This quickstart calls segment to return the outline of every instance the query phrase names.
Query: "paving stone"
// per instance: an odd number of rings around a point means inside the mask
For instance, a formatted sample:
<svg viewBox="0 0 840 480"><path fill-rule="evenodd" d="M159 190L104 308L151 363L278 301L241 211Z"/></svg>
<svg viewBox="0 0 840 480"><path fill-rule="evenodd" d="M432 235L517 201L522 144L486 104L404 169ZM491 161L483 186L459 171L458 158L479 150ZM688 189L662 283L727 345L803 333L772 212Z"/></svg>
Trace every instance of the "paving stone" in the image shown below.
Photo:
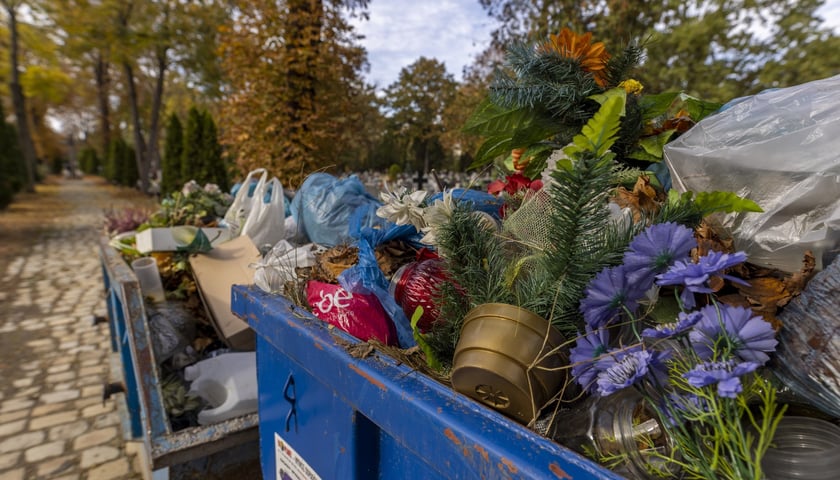
<svg viewBox="0 0 840 480"><path fill-rule="evenodd" d="M45 347L54 347L54 341L50 338L41 338L43 339L38 339L30 341L26 343L27 346L32 348ZM24 326L31 325L34 323L24 322Z"/></svg>
<svg viewBox="0 0 840 480"><path fill-rule="evenodd" d="M57 442L46 443L30 448L25 451L24 457L28 463L34 463L63 454L64 453L65 445L65 441L55 441Z"/></svg>
<svg viewBox="0 0 840 480"><path fill-rule="evenodd" d="M34 398L38 396L37 394L40 392L41 388L39 385L36 385L31 387L25 388L17 391L15 396L18 398L24 398L22 397L30 398Z"/></svg>
<svg viewBox="0 0 840 480"><path fill-rule="evenodd" d="M5 423L27 417L30 413L29 410L18 410L12 412L0 414L0 424Z"/></svg>
<svg viewBox="0 0 840 480"><path fill-rule="evenodd" d="M79 451L87 448L105 443L117 437L117 427L108 427L102 429L93 431L79 436L73 441L73 449Z"/></svg>
<svg viewBox="0 0 840 480"><path fill-rule="evenodd" d="M64 412L58 413L41 417L33 418L30 421L30 429L37 430L62 424L72 422L78 418L78 411L66 411Z"/></svg>
<svg viewBox="0 0 840 480"><path fill-rule="evenodd" d="M78 377L84 377L90 375L99 375L107 373L107 365L98 365L80 368L78 371Z"/></svg>
<svg viewBox="0 0 840 480"><path fill-rule="evenodd" d="M71 365L71 363L60 363L52 366L47 369L47 373L52 374L57 373L64 372L70 369Z"/></svg>
<svg viewBox="0 0 840 480"><path fill-rule="evenodd" d="M92 429L100 429L109 426L115 425L119 425L121 421L120 416L116 412L112 412L105 415L101 415L97 417L93 420Z"/></svg>
<svg viewBox="0 0 840 480"><path fill-rule="evenodd" d="M83 451L81 454L80 465L81 468L86 469L115 459L119 457L120 453L118 449L110 446L96 446Z"/></svg>
<svg viewBox="0 0 840 480"><path fill-rule="evenodd" d="M61 439L64 440L71 440L88 431L90 426L86 420L81 420L70 423L68 423L54 427L49 430L48 438L52 441Z"/></svg>
<svg viewBox="0 0 840 480"><path fill-rule="evenodd" d="M54 403L48 404L40 405L32 409L31 413L32 417L37 417L42 416L62 410L67 409L70 405L67 403Z"/></svg>
<svg viewBox="0 0 840 480"><path fill-rule="evenodd" d="M95 404L87 407L82 410L82 416L85 418L106 414L114 410L115 402L108 402L102 403L98 402Z"/></svg>
<svg viewBox="0 0 840 480"><path fill-rule="evenodd" d="M4 400L0 409L0 413L5 413L29 408L36 403L34 400L27 398L14 398L12 399Z"/></svg>
<svg viewBox="0 0 840 480"><path fill-rule="evenodd" d="M76 455L66 455L59 457L53 458L38 464L37 469L38 476L52 479L56 475L65 472L74 468L77 461Z"/></svg>
<svg viewBox="0 0 840 480"><path fill-rule="evenodd" d="M11 468L16 465L20 456L20 451L11 453L0 455L0 471Z"/></svg>
<svg viewBox="0 0 840 480"><path fill-rule="evenodd" d="M103 375L96 375L92 376L82 377L76 381L76 385L80 386L84 386L96 384L100 384L100 386L107 377Z"/></svg>
<svg viewBox="0 0 840 480"><path fill-rule="evenodd" d="M129 461L125 458L119 458L119 459L103 464L89 471L89 478L99 480L112 480L120 478L128 474L130 470Z"/></svg>
<svg viewBox="0 0 840 480"><path fill-rule="evenodd" d="M20 378L13 381L12 384L14 387L19 388L29 387L33 382L33 378L31 377L27 377L29 378Z"/></svg>
<svg viewBox="0 0 840 480"><path fill-rule="evenodd" d="M81 389L81 395L82 399L90 397L96 397L97 399L101 399L103 394L103 387L99 386L86 386Z"/></svg>
<svg viewBox="0 0 840 480"><path fill-rule="evenodd" d="M76 371L69 371L48 375L45 379L45 383L55 383L68 381L76 378Z"/></svg>
<svg viewBox="0 0 840 480"><path fill-rule="evenodd" d="M26 423L26 419L23 419L12 422L0 424L0 437L5 437L19 432L23 430Z"/></svg>
<svg viewBox="0 0 840 480"><path fill-rule="evenodd" d="M59 403L79 398L80 394L80 390L62 390L64 391L59 391L42 394L40 397L40 401L43 403Z"/></svg>
<svg viewBox="0 0 840 480"><path fill-rule="evenodd" d="M23 467L18 469L12 470L0 473L0 480L24 480L25 470Z"/></svg>
<svg viewBox="0 0 840 480"><path fill-rule="evenodd" d="M6 453L21 450L40 444L44 438L44 431L34 431L32 432L23 433L12 437L7 438L0 443L0 453Z"/></svg>
<svg viewBox="0 0 840 480"><path fill-rule="evenodd" d="M75 402L76 408L80 410L93 405L101 405L103 400L101 395L98 397L87 397L80 399ZM100 392L102 391L102 387L100 387Z"/></svg>

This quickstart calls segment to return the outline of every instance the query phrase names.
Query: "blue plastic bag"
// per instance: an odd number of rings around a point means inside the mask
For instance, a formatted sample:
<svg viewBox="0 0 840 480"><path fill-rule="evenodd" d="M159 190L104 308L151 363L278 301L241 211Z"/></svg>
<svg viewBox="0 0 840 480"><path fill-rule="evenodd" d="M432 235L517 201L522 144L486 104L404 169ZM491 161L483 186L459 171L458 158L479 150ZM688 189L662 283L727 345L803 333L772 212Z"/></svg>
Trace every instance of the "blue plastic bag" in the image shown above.
<svg viewBox="0 0 840 480"><path fill-rule="evenodd" d="M361 207L368 213L361 222L363 226L370 226L378 222L374 209L382 204L377 199L368 193L358 177L354 175L344 179L339 179L327 173L316 173L307 177L291 202L291 214L299 227L311 242L330 247L346 243L350 243L353 239L349 232L350 220L356 210Z"/></svg>
<svg viewBox="0 0 840 480"><path fill-rule="evenodd" d="M503 199L486 192L472 189L455 188L451 190L451 194L454 201L459 204L464 203L470 205L473 210L484 212L491 215L498 220L500 217L500 209L504 203ZM429 197L427 202L431 205L434 202L443 198L443 192L438 192Z"/></svg>
<svg viewBox="0 0 840 480"><path fill-rule="evenodd" d="M353 293L374 294L394 324L399 344L401 348L409 348L416 345L409 320L389 291L389 282L379 267L375 254L375 247L381 244L392 240L401 239L409 241L416 240L418 233L412 225L397 225L388 221L388 225L379 228L363 227L355 231L360 235L357 242L358 252L358 259L357 264L343 271L338 278L339 282L344 289Z"/></svg>

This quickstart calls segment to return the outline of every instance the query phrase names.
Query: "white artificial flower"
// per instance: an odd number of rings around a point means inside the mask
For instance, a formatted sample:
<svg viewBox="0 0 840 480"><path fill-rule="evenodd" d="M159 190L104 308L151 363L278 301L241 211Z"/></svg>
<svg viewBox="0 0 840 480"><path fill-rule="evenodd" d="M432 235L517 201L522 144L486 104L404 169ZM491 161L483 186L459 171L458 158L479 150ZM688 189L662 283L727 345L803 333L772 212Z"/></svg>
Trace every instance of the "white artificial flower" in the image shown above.
<svg viewBox="0 0 840 480"><path fill-rule="evenodd" d="M217 184L211 183L207 183L204 187L204 191L205 193L213 195L214 194L218 194L222 193L221 190Z"/></svg>
<svg viewBox="0 0 840 480"><path fill-rule="evenodd" d="M405 187L401 188L395 192L391 192L386 185L386 191L379 194L384 206L377 208L376 215L399 225L404 225L411 224L419 231L426 226L424 221L423 214L424 209L420 206L426 198L426 191L420 190L408 194Z"/></svg>
<svg viewBox="0 0 840 480"><path fill-rule="evenodd" d="M444 191L441 199L436 201L424 210L424 219L426 227L422 229L424 236L421 240L421 243L432 245L436 244L436 232L440 226L447 223L451 220L455 206L451 191Z"/></svg>
<svg viewBox="0 0 840 480"><path fill-rule="evenodd" d="M568 159L563 149L555 149L552 153L548 158L546 162L546 167L541 173L541 178L545 186L553 182L551 175L557 168L557 162Z"/></svg>
<svg viewBox="0 0 840 480"><path fill-rule="evenodd" d="M186 182L183 187L181 191L182 195L187 196L193 193L198 192L202 190L201 186L194 180L189 180L191 181Z"/></svg>

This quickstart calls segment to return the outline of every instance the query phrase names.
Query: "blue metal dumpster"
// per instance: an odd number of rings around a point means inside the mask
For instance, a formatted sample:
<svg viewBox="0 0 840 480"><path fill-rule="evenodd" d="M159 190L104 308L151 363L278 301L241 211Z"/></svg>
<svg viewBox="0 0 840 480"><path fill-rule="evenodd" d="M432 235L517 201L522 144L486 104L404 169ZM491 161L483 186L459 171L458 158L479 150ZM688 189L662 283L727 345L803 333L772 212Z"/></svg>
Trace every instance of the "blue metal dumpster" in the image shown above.
<svg viewBox="0 0 840 480"><path fill-rule="evenodd" d="M327 325L283 297L267 294L255 287L235 285L232 289L232 312L250 324L257 334L257 361L260 444L263 477L267 479L442 479L446 478L553 479L618 479L622 477L524 427L384 355L356 358L348 353L346 345L359 341Z"/></svg>
<svg viewBox="0 0 840 480"><path fill-rule="evenodd" d="M148 475L156 479L173 478L254 478L259 476L259 459L256 452L258 439L258 419L255 413L207 426L191 427L173 431L166 413L160 389L160 377L149 335L149 326L137 278L118 252L110 246L108 237L101 237L99 242L112 352L120 378L111 385L106 384L104 398L109 398L114 391L124 392L123 428L126 439L140 442L143 447L140 454L144 456ZM228 473L231 469L246 476L232 476ZM249 467L256 475L248 475Z"/></svg>

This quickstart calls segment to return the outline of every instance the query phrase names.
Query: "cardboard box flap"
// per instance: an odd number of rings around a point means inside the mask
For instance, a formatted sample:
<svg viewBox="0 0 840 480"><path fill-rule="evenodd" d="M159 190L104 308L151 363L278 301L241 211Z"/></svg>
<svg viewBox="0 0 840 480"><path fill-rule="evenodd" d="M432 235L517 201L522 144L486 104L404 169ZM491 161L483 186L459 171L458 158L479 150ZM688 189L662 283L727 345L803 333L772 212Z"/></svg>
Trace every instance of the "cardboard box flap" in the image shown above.
<svg viewBox="0 0 840 480"><path fill-rule="evenodd" d="M247 236L243 235L216 246L209 253L192 255L189 260L197 285L198 289L219 336L229 347L238 350L255 350L255 335L246 322L231 313L231 286L235 284L254 284L254 270L248 266L261 260L258 250Z"/></svg>

